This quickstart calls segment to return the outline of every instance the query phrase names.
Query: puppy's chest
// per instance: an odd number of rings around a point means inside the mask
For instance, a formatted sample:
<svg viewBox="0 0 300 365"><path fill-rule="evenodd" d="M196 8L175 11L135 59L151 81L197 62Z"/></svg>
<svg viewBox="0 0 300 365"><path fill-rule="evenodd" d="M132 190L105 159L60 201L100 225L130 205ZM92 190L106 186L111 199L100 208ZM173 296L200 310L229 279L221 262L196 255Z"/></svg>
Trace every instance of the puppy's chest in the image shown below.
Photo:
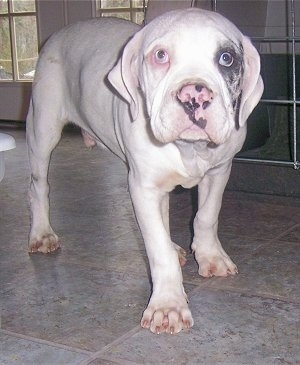
<svg viewBox="0 0 300 365"><path fill-rule="evenodd" d="M163 147L163 153L160 160L156 159L155 161L160 166L156 170L156 172L153 176L155 184L158 188L164 191L172 191L175 187L179 185L185 188L190 188L198 184L209 169L211 164L209 158L206 159L200 156L201 154L195 152L191 145L185 145L185 144L178 146L176 142Z"/></svg>
<svg viewBox="0 0 300 365"><path fill-rule="evenodd" d="M168 192L172 191L175 187L180 185L181 186L185 188L190 188L198 184L202 177L194 177L183 175L177 172L173 171L165 174L157 179L156 182L156 186L160 189Z"/></svg>

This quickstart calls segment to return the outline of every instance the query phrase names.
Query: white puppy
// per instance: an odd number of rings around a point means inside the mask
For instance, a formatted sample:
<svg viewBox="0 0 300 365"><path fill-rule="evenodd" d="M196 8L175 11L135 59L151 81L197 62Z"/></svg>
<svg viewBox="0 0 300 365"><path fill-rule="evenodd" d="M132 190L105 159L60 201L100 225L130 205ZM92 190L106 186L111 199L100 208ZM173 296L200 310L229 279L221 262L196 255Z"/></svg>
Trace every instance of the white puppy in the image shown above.
<svg viewBox="0 0 300 365"><path fill-rule="evenodd" d="M219 14L195 9L167 12L143 28L119 19L105 19L82 22L69 26L53 35L42 50L37 67L27 125L27 135L32 176L30 189L32 217L29 248L30 252L52 252L59 248L59 241L49 222L49 208L47 174L51 152L59 141L63 125L72 121L85 131L84 136L92 143L103 144L128 164L130 193L138 222L144 239L150 264L153 286L152 296L142 318L141 325L156 333L164 332L175 333L194 324L183 286L180 264L185 263L185 251L171 241L169 229L169 193L177 184L188 188L199 184L199 208L194 223L194 236L192 247L199 266L199 274L205 277L234 275L238 270L222 247L217 235L218 219L223 192L229 176L233 157L242 147L246 133L246 120L262 95L263 83L260 74L260 61L258 53L249 40L231 23Z"/></svg>

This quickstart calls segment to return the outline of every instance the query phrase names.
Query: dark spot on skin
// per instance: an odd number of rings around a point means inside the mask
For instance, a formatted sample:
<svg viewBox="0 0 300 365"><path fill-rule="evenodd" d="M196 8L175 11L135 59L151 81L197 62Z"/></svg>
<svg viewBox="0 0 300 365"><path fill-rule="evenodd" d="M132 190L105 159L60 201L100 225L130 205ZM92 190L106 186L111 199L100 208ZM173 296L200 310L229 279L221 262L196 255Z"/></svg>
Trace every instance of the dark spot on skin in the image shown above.
<svg viewBox="0 0 300 365"><path fill-rule="evenodd" d="M213 142L208 142L207 145L208 148L215 148L219 146L215 143Z"/></svg>
<svg viewBox="0 0 300 365"><path fill-rule="evenodd" d="M195 98L194 96L191 100L192 104L192 106L194 109L195 110L200 107L200 104L196 102Z"/></svg>
<svg viewBox="0 0 300 365"><path fill-rule="evenodd" d="M195 98L192 98L190 101L186 102L181 102L181 100L177 97L178 102L183 106L185 112L188 116L191 121L202 129L206 128L207 120L203 118L199 118L199 120L198 121L195 117L195 112L200 106L200 104L196 102ZM208 105L204 108L204 105L203 108L204 110ZM207 102L208 103L209 105L209 102Z"/></svg>
<svg viewBox="0 0 300 365"><path fill-rule="evenodd" d="M192 113L194 109L193 108L192 104L189 102L183 102L182 105L186 113L188 114Z"/></svg>
<svg viewBox="0 0 300 365"><path fill-rule="evenodd" d="M210 102L208 101L204 101L206 102L203 102L202 107L204 111L210 104Z"/></svg>
<svg viewBox="0 0 300 365"><path fill-rule="evenodd" d="M233 101L232 106L233 104L233 109L235 109L237 101L236 99L234 100Z"/></svg>
<svg viewBox="0 0 300 365"><path fill-rule="evenodd" d="M194 97L190 100L192 101L184 102L183 103L178 99L181 104L182 104L184 109L187 114L191 114L195 112L196 109L200 107L200 104L197 103Z"/></svg>
<svg viewBox="0 0 300 365"><path fill-rule="evenodd" d="M240 125L239 124L240 105L241 104L242 92L241 92L238 97L234 102L236 106L235 113L235 126L236 130L239 130Z"/></svg>
<svg viewBox="0 0 300 365"><path fill-rule="evenodd" d="M207 121L207 120L201 117L201 118L198 119L200 120L196 120L194 117L193 123L202 129L204 129L206 127Z"/></svg>

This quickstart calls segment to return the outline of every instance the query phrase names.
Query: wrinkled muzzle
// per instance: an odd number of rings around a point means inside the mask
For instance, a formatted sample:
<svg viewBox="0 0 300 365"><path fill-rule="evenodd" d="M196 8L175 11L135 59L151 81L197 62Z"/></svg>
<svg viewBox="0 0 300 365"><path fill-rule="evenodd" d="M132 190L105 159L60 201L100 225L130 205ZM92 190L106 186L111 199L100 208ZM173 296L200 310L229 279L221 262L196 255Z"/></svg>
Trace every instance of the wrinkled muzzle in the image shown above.
<svg viewBox="0 0 300 365"><path fill-rule="evenodd" d="M184 81L175 84L180 85L174 88L161 86L162 92L159 87L156 89L157 93L153 100L151 120L151 127L156 138L163 143L172 142L176 140L203 141L217 145L223 143L229 135L231 130L234 126L233 109L225 90L223 86L211 81L204 81L198 78L194 81Z"/></svg>

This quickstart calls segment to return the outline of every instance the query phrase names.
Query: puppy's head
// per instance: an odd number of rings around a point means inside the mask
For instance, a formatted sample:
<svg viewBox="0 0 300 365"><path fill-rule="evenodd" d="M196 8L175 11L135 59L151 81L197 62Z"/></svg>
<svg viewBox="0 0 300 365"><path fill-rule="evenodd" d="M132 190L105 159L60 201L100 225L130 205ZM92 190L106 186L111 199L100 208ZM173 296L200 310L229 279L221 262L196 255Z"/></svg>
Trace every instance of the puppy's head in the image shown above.
<svg viewBox="0 0 300 365"><path fill-rule="evenodd" d="M256 50L249 40L230 22L219 14L198 9L189 9L169 12L155 19L136 34L125 47L122 57L109 74L109 81L129 103L133 120L137 119L142 110L140 90L144 96L153 134L162 144L178 140L205 141L219 145L226 141L234 129L238 129L245 124L246 120L258 102L263 92L263 84L260 74L260 59Z"/></svg>

